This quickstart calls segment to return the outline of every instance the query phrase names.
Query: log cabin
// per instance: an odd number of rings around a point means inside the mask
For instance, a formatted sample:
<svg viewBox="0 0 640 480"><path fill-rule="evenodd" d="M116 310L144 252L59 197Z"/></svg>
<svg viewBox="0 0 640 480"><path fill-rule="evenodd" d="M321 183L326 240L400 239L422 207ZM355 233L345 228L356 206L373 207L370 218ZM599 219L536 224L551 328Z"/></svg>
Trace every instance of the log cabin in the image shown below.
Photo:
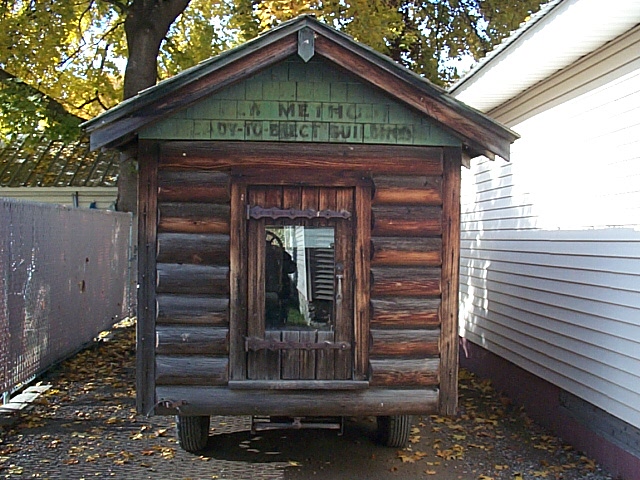
<svg viewBox="0 0 640 480"><path fill-rule="evenodd" d="M139 288L138 307L137 405L139 412L176 415L180 446L194 452L206 444L210 415L250 415L265 424L291 417L296 427L322 424L317 419L351 416L377 416L384 444L398 446L407 441L411 414L454 414L457 400L460 166L477 156L509 158L510 145L518 135L451 97L445 91L348 36L307 16L302 16L142 92L84 125L94 148L136 149L138 165Z"/></svg>

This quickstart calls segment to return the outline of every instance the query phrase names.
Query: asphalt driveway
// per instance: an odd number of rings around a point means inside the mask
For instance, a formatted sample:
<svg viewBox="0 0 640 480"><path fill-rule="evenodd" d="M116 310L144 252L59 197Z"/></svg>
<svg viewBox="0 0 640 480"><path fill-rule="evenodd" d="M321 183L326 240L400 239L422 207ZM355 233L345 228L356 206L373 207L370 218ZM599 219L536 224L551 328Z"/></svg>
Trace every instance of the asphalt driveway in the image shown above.
<svg viewBox="0 0 640 480"><path fill-rule="evenodd" d="M340 435L335 431L270 431L252 435L249 430L250 419L242 417L213 417L208 447L199 454L190 454L180 450L176 443L173 417L142 417L135 413L134 326L116 328L108 337L49 372L41 381L52 386L29 411L20 415L12 426L0 429L0 478L23 478L87 479L91 478L164 479L403 479L527 479L612 480L610 476L590 459L574 451L530 421L524 412L493 390L489 382L480 380L463 370L460 380L460 414L454 419L434 416L415 419L409 446L403 450L384 448L376 443L374 418L347 419L344 434Z"/></svg>

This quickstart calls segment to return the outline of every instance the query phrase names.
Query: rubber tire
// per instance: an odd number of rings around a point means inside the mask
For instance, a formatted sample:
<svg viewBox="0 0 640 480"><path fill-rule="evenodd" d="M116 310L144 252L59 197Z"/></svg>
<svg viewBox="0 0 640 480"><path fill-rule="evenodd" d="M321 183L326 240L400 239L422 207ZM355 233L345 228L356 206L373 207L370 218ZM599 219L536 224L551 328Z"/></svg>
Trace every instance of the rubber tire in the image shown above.
<svg viewBox="0 0 640 480"><path fill-rule="evenodd" d="M202 450L206 447L208 440L210 424L210 416L186 416L178 415L176 418L176 428L178 441L181 448L186 451L194 453Z"/></svg>
<svg viewBox="0 0 640 480"><path fill-rule="evenodd" d="M393 416L383 416L377 417L378 433L380 441L384 446L396 448L402 448L408 443L412 422L412 415L395 415Z"/></svg>

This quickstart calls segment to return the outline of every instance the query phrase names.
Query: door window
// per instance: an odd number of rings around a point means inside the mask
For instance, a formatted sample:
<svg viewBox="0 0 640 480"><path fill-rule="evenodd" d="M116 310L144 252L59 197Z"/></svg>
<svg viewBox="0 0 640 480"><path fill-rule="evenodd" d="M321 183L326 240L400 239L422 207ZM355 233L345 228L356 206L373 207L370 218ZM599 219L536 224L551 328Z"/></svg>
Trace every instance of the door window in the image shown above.
<svg viewBox="0 0 640 480"><path fill-rule="evenodd" d="M331 226L310 226L298 225L294 226L266 225L265 264L265 330L287 329L332 331L335 324L336 276L335 253L335 229Z"/></svg>

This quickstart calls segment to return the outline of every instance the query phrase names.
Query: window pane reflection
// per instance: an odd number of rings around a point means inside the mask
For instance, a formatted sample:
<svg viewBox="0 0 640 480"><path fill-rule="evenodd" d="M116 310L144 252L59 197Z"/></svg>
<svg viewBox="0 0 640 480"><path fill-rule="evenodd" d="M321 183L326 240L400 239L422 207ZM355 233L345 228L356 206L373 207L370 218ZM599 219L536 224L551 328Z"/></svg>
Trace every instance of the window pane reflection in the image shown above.
<svg viewBox="0 0 640 480"><path fill-rule="evenodd" d="M333 330L334 320L335 236L334 227L294 226L266 226L265 272L265 309L266 329L309 330Z"/></svg>

